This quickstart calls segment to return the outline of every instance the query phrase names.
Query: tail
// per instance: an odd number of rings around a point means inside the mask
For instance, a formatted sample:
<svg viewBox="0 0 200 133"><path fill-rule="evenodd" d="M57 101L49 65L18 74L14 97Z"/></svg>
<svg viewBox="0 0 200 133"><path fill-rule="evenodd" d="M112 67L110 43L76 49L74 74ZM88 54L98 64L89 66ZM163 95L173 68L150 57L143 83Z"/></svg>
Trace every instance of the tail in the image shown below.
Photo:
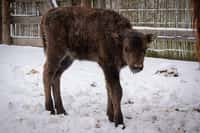
<svg viewBox="0 0 200 133"><path fill-rule="evenodd" d="M44 29L44 25L45 26L43 22L44 21L44 17L42 17L40 25L40 33L41 37L44 50L44 53L46 53L46 49L47 45L46 37Z"/></svg>
<svg viewBox="0 0 200 133"><path fill-rule="evenodd" d="M40 33L43 45L44 51L46 54L47 42L45 30L45 22L44 24L45 19L45 15L44 15L41 20L40 25ZM48 0L48 2L52 9L53 8L57 8L58 6L56 0Z"/></svg>

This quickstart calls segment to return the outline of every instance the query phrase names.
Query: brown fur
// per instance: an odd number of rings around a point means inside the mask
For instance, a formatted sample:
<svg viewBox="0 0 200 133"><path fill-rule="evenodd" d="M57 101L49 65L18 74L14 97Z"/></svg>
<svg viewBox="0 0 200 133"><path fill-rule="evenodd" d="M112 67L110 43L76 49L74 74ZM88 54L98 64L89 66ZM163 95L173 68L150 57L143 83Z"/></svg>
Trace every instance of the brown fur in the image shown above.
<svg viewBox="0 0 200 133"><path fill-rule="evenodd" d="M190 0L192 1L193 11L193 26L196 30L197 38L196 48L197 52L197 56L199 63L200 61L200 0Z"/></svg>
<svg viewBox="0 0 200 133"><path fill-rule="evenodd" d="M145 35L133 29L130 23L127 19L115 12L110 10L96 9L91 9L76 7L66 7L64 8L59 8L51 9L48 13L43 16L41 23L41 32L44 44L44 47L47 58L44 67L44 71L43 75L45 92L45 105L47 110L49 110L53 115L55 112L53 104L54 102L56 111L58 114L62 113L66 113L63 106L60 94L60 79L61 75L72 63L74 59L96 61L101 67L103 69L106 81L106 85L108 96L108 100L107 113L109 120L115 122L115 125L123 124L123 118L120 105L122 94L122 89L119 80L119 70L127 64L133 72L138 72L142 70L144 57L147 46L152 40L152 34ZM54 101L52 100L51 93L51 88L53 92Z"/></svg>

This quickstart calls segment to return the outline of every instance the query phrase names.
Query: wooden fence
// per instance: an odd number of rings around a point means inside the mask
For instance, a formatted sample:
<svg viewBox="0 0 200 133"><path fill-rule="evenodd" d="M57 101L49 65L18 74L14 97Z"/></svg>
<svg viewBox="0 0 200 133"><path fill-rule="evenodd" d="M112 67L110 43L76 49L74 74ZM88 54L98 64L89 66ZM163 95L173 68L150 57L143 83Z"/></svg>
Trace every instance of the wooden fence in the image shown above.
<svg viewBox="0 0 200 133"><path fill-rule="evenodd" d="M157 39L153 42L148 51L147 55L149 56L167 58L175 59L190 60L196 60L195 55L195 48L194 50L195 43L195 39L194 34L192 28L192 21L190 4L188 0L131 0L106 0L104 4L106 8L110 8L118 12L130 20L134 28L139 30L145 33L154 33L157 35Z"/></svg>
<svg viewBox="0 0 200 133"><path fill-rule="evenodd" d="M10 17L11 15L11 20L9 21L10 25L10 29L9 33L11 38L11 42L9 43L20 45L43 46L40 37L40 31L39 24L42 14L46 12L47 10L51 8L47 0L12 0L10 3L11 12ZM96 7L101 7L98 5L102 5L102 4L101 0L97 0L93 1L90 3L87 2L91 0L57 0L59 6L65 6L78 5ZM82 1L84 4L86 5L82 5Z"/></svg>
<svg viewBox="0 0 200 133"><path fill-rule="evenodd" d="M183 28L191 28L191 18L192 20L190 13L191 9L190 8L190 1L188 0L121 0L120 9L119 8L120 13L127 17L131 20L133 25L142 26L160 27L164 27Z"/></svg>
<svg viewBox="0 0 200 133"><path fill-rule="evenodd" d="M59 6L68 6L77 4L81 5L83 1L87 1L86 4L92 7L102 8L110 8L129 18L134 28L146 33L154 33L157 35L157 39L153 42L149 49L147 54L148 56L169 58L178 59L191 60L195 60L195 53L194 46L195 38L191 29L192 25L192 19L190 14L191 10L188 0L61 0L57 0ZM46 0L11 0L10 6L11 10L10 31L11 40L13 44L23 45L42 46L40 36L39 22L42 14L50 8ZM90 1L90 4L87 2Z"/></svg>
<svg viewBox="0 0 200 133"><path fill-rule="evenodd" d="M194 51L195 38L192 29L192 21L190 5L190 0L121 0L119 11L121 14L130 19L132 23L134 28L138 29L144 32L154 33L157 34L157 38L152 44L148 52L148 56L159 57L178 59L195 60L195 49Z"/></svg>

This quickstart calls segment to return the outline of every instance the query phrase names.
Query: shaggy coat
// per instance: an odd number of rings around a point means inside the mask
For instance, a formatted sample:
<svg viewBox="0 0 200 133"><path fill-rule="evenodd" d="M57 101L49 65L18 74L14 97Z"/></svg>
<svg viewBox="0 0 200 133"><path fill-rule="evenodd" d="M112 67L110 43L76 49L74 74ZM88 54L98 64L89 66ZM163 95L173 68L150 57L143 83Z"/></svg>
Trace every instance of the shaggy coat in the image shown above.
<svg viewBox="0 0 200 133"><path fill-rule="evenodd" d="M108 96L107 113L109 120L115 123L115 125L124 124L120 104L122 96L122 89L120 83L119 70L127 64L132 72L140 72L143 68L143 62L146 48L148 43L152 42L152 34L145 35L133 29L128 19L127 19L115 12L110 10L81 8L79 7L65 7L63 8L54 8L47 12L43 17L41 21L41 35L43 40L44 48L46 55L46 62L45 62L43 75L45 95L45 104L46 110L50 110L52 114L57 113L66 113L63 106L60 91L60 79L61 75L72 63L75 59L95 61L99 64L103 71L105 76L107 92ZM53 92L54 102L51 95L51 94Z"/></svg>

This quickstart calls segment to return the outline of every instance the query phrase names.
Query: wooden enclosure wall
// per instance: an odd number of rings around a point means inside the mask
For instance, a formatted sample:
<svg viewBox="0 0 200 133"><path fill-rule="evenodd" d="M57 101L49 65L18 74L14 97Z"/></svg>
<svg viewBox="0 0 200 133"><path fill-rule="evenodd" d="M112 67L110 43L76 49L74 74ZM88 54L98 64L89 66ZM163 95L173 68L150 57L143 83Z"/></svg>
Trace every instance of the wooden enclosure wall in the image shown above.
<svg viewBox="0 0 200 133"><path fill-rule="evenodd" d="M25 45L42 46L42 43L40 37L40 33L39 24L41 17L46 8L47 11L49 7L44 7L49 5L45 2L47 1L37 0L33 1L29 0L15 0L11 2L11 10L12 8L11 17L11 21L10 28L12 40L12 44Z"/></svg>
<svg viewBox="0 0 200 133"><path fill-rule="evenodd" d="M2 0L2 42L8 44L12 43L11 42L10 33L10 4L9 0Z"/></svg>
<svg viewBox="0 0 200 133"><path fill-rule="evenodd" d="M121 0L120 7L120 12L131 20L133 25L142 26L161 27L166 27L187 28L191 28L192 23L191 22L191 18L192 20L190 13L191 12L190 5L190 1L188 0Z"/></svg>
<svg viewBox="0 0 200 133"><path fill-rule="evenodd" d="M194 47L195 43L195 38L193 34L192 27L192 22L190 4L190 0L121 0L121 2L119 5L119 12L123 15L131 20L133 27L142 31L157 34L157 40L152 43L151 47L148 52L148 56L159 57L170 58L188 60L196 60Z"/></svg>
<svg viewBox="0 0 200 133"><path fill-rule="evenodd" d="M148 56L170 58L176 59L191 60L196 60L195 56L194 47L195 38L192 31L191 26L192 19L190 13L191 9L188 0L57 0L59 6L65 6L78 5L87 6L95 8L108 8L112 9L129 18L134 28L146 33L154 33L157 35L157 39L153 42L149 49L147 54ZM11 39L13 44L22 45L42 46L40 36L39 22L41 18L41 15L51 8L47 3L47 0L12 0L11 4L10 6L12 10L11 14L10 31Z"/></svg>
<svg viewBox="0 0 200 133"><path fill-rule="evenodd" d="M42 46L42 43L40 37L40 31L39 24L42 14L46 12L47 10L51 8L49 4L48 5L47 0L12 0L10 4L12 12L11 11L11 16L10 33L12 41L13 44L22 45ZM99 4L102 4L101 0L57 0L59 6L66 6L77 5L89 7L99 7L98 3Z"/></svg>

